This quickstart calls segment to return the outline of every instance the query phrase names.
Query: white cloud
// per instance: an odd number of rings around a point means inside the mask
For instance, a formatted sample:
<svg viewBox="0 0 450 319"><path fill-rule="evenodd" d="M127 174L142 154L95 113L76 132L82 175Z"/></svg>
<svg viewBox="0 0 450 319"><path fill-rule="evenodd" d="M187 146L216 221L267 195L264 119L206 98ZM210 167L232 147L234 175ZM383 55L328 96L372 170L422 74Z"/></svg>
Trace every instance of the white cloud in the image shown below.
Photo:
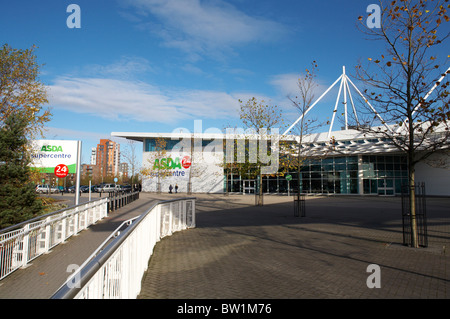
<svg viewBox="0 0 450 319"><path fill-rule="evenodd" d="M159 88L143 82L100 78L80 78L60 77L55 80L54 84L49 87L50 99L50 105L55 108L65 109L73 112L93 114L103 118L116 120L123 119L145 122L176 123L177 121L195 118L212 119L232 118L237 116L238 104L238 96L218 91L170 89L163 90Z"/></svg>
<svg viewBox="0 0 450 319"><path fill-rule="evenodd" d="M298 78L299 78L298 74L290 73L288 74L281 74L273 76L271 80L270 79L270 84L274 86L281 95L295 97L296 94L298 94Z"/></svg>
<svg viewBox="0 0 450 319"><path fill-rule="evenodd" d="M115 78L126 79L130 79L135 78L141 75L144 75L149 72L154 73L155 69L148 60L142 57L132 56L123 56L119 59L109 64L104 65L98 64L89 64L82 67L72 72L72 76L95 77Z"/></svg>
<svg viewBox="0 0 450 319"><path fill-rule="evenodd" d="M46 126L44 134L46 139L74 139L75 136L77 138L75 139L84 140L97 141L101 139L111 139L110 134L104 133L90 132L82 130L74 130L65 128L61 128L51 127Z"/></svg>
<svg viewBox="0 0 450 319"><path fill-rule="evenodd" d="M102 74L107 76L111 75L112 76L120 75L121 77L130 75L131 76L147 72L153 72L153 68L151 67L150 62L146 59L141 57L137 57L123 56L120 60L114 63L105 66L101 65L90 65L85 69L91 69L88 71L98 74Z"/></svg>
<svg viewBox="0 0 450 319"><path fill-rule="evenodd" d="M282 24L262 17L251 16L224 1L176 0L123 0L123 3L133 7L136 11L135 19L141 19L140 28L148 30L162 39L165 46L179 49L190 54L192 60L198 59L204 55L222 56L221 51L233 52L234 47L251 43L269 43L277 40L288 32ZM157 18L157 23L153 18Z"/></svg>
<svg viewBox="0 0 450 319"><path fill-rule="evenodd" d="M279 74L272 77L269 82L277 90L279 95L283 97L289 97L294 99L299 93L298 80L301 75L293 73L288 73L286 74ZM328 85L324 85L320 79L316 79L315 82L316 87L314 89L314 97L315 95L314 101L320 97L328 88Z"/></svg>
<svg viewBox="0 0 450 319"><path fill-rule="evenodd" d="M191 64L186 64L180 68L182 69L182 70L189 73L198 75L202 75L207 76L207 73L203 71L203 70L196 66Z"/></svg>

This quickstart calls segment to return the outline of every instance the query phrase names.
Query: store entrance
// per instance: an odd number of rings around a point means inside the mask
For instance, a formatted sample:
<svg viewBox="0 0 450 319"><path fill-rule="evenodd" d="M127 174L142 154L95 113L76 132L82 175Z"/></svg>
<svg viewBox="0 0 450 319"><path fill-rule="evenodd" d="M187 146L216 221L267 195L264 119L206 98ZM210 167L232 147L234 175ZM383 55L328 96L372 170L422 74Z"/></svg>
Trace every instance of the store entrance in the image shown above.
<svg viewBox="0 0 450 319"><path fill-rule="evenodd" d="M393 196L394 194L394 180L390 178L381 178L383 179L378 179L378 195L382 195Z"/></svg>
<svg viewBox="0 0 450 319"><path fill-rule="evenodd" d="M255 180L243 180L243 193L246 194L254 194L255 192Z"/></svg>

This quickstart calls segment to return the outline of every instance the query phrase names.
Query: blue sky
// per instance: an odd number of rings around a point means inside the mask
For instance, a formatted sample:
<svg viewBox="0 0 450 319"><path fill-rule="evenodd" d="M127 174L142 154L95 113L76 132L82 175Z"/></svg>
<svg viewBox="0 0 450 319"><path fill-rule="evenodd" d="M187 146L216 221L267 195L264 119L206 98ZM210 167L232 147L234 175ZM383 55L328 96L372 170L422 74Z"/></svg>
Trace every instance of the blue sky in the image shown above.
<svg viewBox="0 0 450 319"><path fill-rule="evenodd" d="M340 1L295 1L239 0L224 1L178 0L68 0L17 0L3 3L0 13L0 40L12 47L26 49L36 44L38 61L43 65L40 78L49 88L49 105L53 114L51 122L47 123L46 139L70 139L83 141L83 162L89 162L90 148L95 146L101 138L109 138L111 132L171 132L180 127L193 131L194 120L202 120L203 129L214 127L221 129L229 125L239 126L239 99L246 101L253 96L282 107L287 122L294 122L298 116L287 96L296 94L296 80L315 59L319 66L317 80L323 92L340 76L344 65L350 76L359 60L364 61L376 51L381 52L380 44L369 40L356 28L358 16L367 15L366 7L375 1L346 0ZM72 2L81 8L81 29L67 28L66 21L71 13L65 11ZM331 116L337 91L315 107L319 115ZM126 148L126 143L120 139L122 149Z"/></svg>

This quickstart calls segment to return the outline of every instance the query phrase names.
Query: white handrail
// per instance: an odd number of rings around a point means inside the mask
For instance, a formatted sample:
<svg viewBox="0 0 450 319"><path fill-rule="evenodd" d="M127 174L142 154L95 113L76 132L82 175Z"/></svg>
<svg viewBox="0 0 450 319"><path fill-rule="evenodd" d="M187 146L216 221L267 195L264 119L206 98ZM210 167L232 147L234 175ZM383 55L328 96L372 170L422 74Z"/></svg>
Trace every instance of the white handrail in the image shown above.
<svg viewBox="0 0 450 319"><path fill-rule="evenodd" d="M140 292L142 277L147 269L149 260L153 252L154 247L160 239L177 231L195 227L195 198L183 198L157 202L145 213L137 218L105 247L99 251L95 257L79 269L76 276L71 276L61 288L53 295L51 299L125 299L136 298Z"/></svg>
<svg viewBox="0 0 450 319"><path fill-rule="evenodd" d="M26 268L32 260L43 254L47 253L55 246L66 241L67 239L107 216L109 207L115 199L106 197L101 199L92 201L63 209L41 216L32 219L4 229L0 231L0 280L4 278L13 272L21 268ZM132 196L136 193L130 193L123 196Z"/></svg>
<svg viewBox="0 0 450 319"><path fill-rule="evenodd" d="M27 222L14 226L15 230L7 231L12 228L4 229L0 236L0 279L4 278L19 268L25 268L32 260L45 253L47 253L55 246L66 241L70 237L78 233L107 215L108 198L102 199L71 207L33 219Z"/></svg>

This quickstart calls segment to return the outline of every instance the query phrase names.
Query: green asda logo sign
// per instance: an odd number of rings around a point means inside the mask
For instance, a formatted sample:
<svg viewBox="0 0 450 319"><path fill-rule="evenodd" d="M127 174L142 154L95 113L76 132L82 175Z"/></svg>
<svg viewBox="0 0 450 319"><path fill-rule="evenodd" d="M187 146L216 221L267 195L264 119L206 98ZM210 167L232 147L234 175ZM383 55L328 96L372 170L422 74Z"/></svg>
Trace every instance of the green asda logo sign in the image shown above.
<svg viewBox="0 0 450 319"><path fill-rule="evenodd" d="M63 152L62 147L62 146L43 145L41 149L41 152Z"/></svg>
<svg viewBox="0 0 450 319"><path fill-rule="evenodd" d="M153 166L153 170L158 169L158 170L165 169L182 169L182 167L186 169L190 167L191 165L191 161L189 156L184 156L181 161L179 157L173 158L175 159L169 158L155 159L154 165Z"/></svg>

